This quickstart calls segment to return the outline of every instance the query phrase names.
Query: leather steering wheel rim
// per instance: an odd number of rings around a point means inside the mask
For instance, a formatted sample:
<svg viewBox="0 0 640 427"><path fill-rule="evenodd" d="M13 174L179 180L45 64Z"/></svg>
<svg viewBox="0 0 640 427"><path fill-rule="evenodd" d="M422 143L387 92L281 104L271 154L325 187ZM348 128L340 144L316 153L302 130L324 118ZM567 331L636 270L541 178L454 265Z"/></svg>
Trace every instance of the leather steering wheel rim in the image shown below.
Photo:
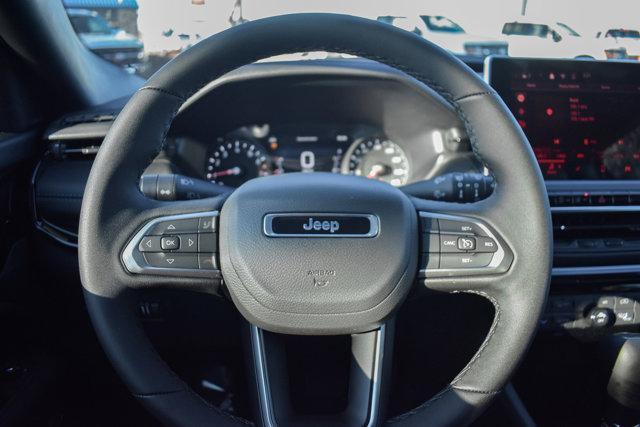
<svg viewBox="0 0 640 427"><path fill-rule="evenodd" d="M168 425L240 425L248 422L225 414L202 399L161 360L142 330L127 297L131 289L170 286L201 290L208 285L206 280L159 277L150 282L149 277L132 275L124 268L120 255L130 239L145 221L159 216L209 210L222 204L222 198L176 203L150 201L140 193L138 183L141 173L161 148L172 121L183 104L209 82L238 67L275 55L306 51L326 51L347 53L374 60L401 70L434 90L455 108L466 128L475 154L492 172L497 183L494 193L484 201L464 205L414 200L417 209L471 215L480 218L496 230L513 252L513 261L507 272L494 277L481 277L468 283L458 278L425 280L424 285L438 290L475 293L489 299L495 308L495 318L487 337L471 361L445 389L420 407L387 422L404 425L441 425L466 424L475 419L508 381L527 349L535 332L548 290L552 252L551 223L545 185L528 141L498 95L471 70L446 51L415 35L388 25L352 16L328 14L294 14L253 21L220 33L202 41L177 57L155 74L131 99L116 120L104 141L91 170L82 206L79 234L79 257L81 278L88 310L96 332L110 360L131 391L159 420Z"/></svg>

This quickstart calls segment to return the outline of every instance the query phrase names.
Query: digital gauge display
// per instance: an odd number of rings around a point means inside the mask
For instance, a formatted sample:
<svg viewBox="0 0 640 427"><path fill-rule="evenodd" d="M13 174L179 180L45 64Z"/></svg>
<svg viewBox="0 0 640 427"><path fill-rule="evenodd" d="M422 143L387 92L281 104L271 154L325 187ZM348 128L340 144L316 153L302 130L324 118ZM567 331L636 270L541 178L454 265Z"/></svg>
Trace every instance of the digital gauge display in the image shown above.
<svg viewBox="0 0 640 427"><path fill-rule="evenodd" d="M222 185L236 187L252 178L296 172L306 173L315 172L324 172L348 174L379 180L395 186L406 185L410 175L410 164L404 150L400 144L389 139L378 130L365 125L313 124L305 123L285 125L254 125L244 126L216 139L208 148L204 175L207 180Z"/></svg>

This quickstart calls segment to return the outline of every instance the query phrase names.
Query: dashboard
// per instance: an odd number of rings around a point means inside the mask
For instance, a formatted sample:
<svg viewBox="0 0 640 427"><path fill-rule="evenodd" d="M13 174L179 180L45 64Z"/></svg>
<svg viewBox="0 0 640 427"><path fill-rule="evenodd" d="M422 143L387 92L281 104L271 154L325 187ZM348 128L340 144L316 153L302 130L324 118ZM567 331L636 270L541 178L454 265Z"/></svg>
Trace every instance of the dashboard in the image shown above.
<svg viewBox="0 0 640 427"><path fill-rule="evenodd" d="M289 64L283 68L272 64L258 64L259 74L239 74L217 87L213 87L197 101L181 112L169 135L169 145L173 146L175 162L183 173L220 185L235 187L255 177L296 172L310 173L317 172L348 174L379 180L398 187L450 172L482 172L482 167L470 151L469 142L463 127L450 105L429 89L399 72L381 65L368 63L362 68L354 70L330 63L315 67L314 75L304 64Z"/></svg>
<svg viewBox="0 0 640 427"><path fill-rule="evenodd" d="M145 176L183 176L188 183L194 179L223 192L258 176L298 172L350 174L384 181L418 197L438 199L444 185L461 186L466 176L490 178L490 174L472 152L468 136L453 107L435 92L398 70L370 61L354 59L255 64L235 71L209 84L185 104L170 127L163 149L142 175L141 190ZM485 64L485 78L502 98L528 138L546 182L553 222L554 244L553 286L574 289L562 297L552 297L544 328L576 334L594 333L589 311L618 288L636 283L640 270L640 116L640 64L608 61L552 60L490 57ZM80 203L92 160L121 105L65 117L47 130L48 151L33 175L33 204L36 227L66 246L75 246ZM609 314L624 316L611 321L615 332L640 325L640 303L631 319L625 310ZM460 188L461 201L477 195ZM410 191L425 188L424 183L434 184L417 195Z"/></svg>

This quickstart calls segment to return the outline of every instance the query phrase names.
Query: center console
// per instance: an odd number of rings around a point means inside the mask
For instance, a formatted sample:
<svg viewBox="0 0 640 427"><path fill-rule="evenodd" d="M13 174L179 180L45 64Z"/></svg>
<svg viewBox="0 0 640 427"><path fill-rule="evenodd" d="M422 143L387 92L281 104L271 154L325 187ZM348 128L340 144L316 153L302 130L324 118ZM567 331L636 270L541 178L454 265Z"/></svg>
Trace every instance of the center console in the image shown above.
<svg viewBox="0 0 640 427"><path fill-rule="evenodd" d="M585 336L598 336L605 332L634 329L640 325L637 303L638 295L629 293L640 280L640 138L640 69L637 63L607 61L559 60L494 57L487 59L485 71L488 81L503 99L529 140L546 182L552 214L554 231L554 284L576 285L564 287L555 286L542 327L546 329L568 331Z"/></svg>

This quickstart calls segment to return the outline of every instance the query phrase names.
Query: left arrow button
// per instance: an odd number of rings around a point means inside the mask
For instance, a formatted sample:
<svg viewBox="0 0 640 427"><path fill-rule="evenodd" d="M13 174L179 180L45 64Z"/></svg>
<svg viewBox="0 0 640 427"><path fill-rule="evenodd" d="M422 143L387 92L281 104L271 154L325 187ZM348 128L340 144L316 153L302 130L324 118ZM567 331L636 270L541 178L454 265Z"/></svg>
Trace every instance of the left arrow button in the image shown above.
<svg viewBox="0 0 640 427"><path fill-rule="evenodd" d="M161 250L160 236L146 236L141 239L137 249L141 252L160 252Z"/></svg>

